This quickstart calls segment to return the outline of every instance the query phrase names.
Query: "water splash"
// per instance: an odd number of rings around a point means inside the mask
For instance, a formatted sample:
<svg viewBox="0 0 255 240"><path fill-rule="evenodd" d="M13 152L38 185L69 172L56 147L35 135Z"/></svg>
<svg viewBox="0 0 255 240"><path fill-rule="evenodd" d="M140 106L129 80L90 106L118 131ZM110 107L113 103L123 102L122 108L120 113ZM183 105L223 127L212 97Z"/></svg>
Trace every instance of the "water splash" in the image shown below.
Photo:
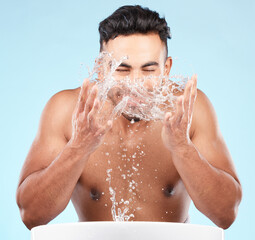
<svg viewBox="0 0 255 240"><path fill-rule="evenodd" d="M110 182L109 183L109 191L111 196L110 199L112 202L111 212L113 219L113 221L129 221L130 218L134 217L134 214L127 214L129 210L129 207L125 206L123 210L123 211L117 206L119 205L117 201L116 200L116 193L112 187L111 186L111 175L112 169L107 169L107 177L106 181ZM122 198L121 204L123 201L124 205L129 205L129 201L124 201Z"/></svg>
<svg viewBox="0 0 255 240"><path fill-rule="evenodd" d="M116 70L121 63L128 58L128 56L124 56L119 60L114 59L111 53L105 52L101 52L98 58L96 59L94 67L89 74L89 80L97 85L99 90L98 96L102 104L102 108L98 111L102 111L105 102L109 102L112 107L110 110L110 119L119 114L123 114L132 118L136 118L147 121L154 120L163 120L165 113L171 109L171 111L175 111L175 102L177 98L176 93L182 91L189 78L182 75L173 75L169 78L163 75L155 76L144 76L139 78L121 77L117 75Z"/></svg>

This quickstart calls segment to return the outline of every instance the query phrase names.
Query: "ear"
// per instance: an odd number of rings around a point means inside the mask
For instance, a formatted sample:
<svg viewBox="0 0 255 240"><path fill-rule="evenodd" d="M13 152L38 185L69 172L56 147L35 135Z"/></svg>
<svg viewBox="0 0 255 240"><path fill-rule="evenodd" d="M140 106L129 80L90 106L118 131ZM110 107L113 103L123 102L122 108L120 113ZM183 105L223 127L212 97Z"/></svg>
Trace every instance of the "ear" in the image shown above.
<svg viewBox="0 0 255 240"><path fill-rule="evenodd" d="M169 76L172 65L172 58L170 57L168 57L165 62L165 67L164 74L165 76Z"/></svg>

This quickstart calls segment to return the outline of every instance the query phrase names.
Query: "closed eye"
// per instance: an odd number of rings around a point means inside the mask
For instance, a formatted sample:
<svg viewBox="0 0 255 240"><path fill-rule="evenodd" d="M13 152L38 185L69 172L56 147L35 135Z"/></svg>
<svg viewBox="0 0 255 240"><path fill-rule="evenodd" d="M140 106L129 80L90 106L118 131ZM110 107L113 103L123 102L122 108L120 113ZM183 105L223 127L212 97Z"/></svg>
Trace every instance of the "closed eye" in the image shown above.
<svg viewBox="0 0 255 240"><path fill-rule="evenodd" d="M116 69L117 72L128 72L130 70L128 69Z"/></svg>

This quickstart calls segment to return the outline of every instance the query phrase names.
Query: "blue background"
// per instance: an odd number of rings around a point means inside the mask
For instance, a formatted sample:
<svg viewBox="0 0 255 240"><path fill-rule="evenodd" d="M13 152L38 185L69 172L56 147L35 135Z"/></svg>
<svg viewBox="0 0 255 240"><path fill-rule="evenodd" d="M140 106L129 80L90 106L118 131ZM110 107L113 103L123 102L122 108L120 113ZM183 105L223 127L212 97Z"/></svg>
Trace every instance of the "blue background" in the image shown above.
<svg viewBox="0 0 255 240"><path fill-rule="evenodd" d="M30 233L20 219L18 208L15 201L15 192L21 167L36 133L41 112L47 101L53 94L61 90L78 87L84 74L80 67L81 63L92 66L99 49L98 23L122 5L138 3L157 11L166 18L171 28L172 38L169 42L169 55L187 60L198 75L198 87L208 96L216 110L221 130L232 156L243 187L243 198L236 221L225 233L228 240L251 239L255 234L253 223L255 193L254 188L255 181L253 153L254 149L255 85L254 81L255 5L253 1L191 0L124 1L80 1L29 0L17 1L0 1L0 79L1 83L0 100L1 107L0 180L0 239L30 239ZM55 219L52 223L78 221L73 205L69 204L66 210ZM192 206L190 213L192 223L214 225Z"/></svg>

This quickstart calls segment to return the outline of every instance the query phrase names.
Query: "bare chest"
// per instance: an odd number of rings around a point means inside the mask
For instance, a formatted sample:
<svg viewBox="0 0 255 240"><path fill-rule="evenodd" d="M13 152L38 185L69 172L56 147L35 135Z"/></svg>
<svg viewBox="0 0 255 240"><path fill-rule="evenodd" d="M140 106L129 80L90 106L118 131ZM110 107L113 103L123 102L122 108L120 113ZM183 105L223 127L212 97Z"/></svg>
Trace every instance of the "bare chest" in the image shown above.
<svg viewBox="0 0 255 240"><path fill-rule="evenodd" d="M131 199L139 201L147 198L148 193L152 193L154 191L163 196L167 187L169 192L175 187L180 178L173 164L170 152L164 147L161 138L161 132L152 128L140 133L134 132L128 136L119 132L118 134L114 133L114 129L106 135L102 145L92 154L85 167L80 179L80 183L90 189L96 189L97 192L102 193L108 192L109 187L115 190L120 198L127 199Z"/></svg>
<svg viewBox="0 0 255 240"><path fill-rule="evenodd" d="M106 135L102 144L90 157L85 166L83 172L75 189L72 199L81 220L111 220L112 218L110 209L113 205L114 200L119 209L129 208L129 213L135 213L136 220L157 220L161 219L163 212L172 213L168 220L175 219L182 219L183 215L183 205L184 199L187 199L187 193L178 173L173 164L170 152L164 146L161 139L161 131L152 127L142 132L133 132L133 134L127 135L114 129ZM139 213L139 208L144 210Z"/></svg>

